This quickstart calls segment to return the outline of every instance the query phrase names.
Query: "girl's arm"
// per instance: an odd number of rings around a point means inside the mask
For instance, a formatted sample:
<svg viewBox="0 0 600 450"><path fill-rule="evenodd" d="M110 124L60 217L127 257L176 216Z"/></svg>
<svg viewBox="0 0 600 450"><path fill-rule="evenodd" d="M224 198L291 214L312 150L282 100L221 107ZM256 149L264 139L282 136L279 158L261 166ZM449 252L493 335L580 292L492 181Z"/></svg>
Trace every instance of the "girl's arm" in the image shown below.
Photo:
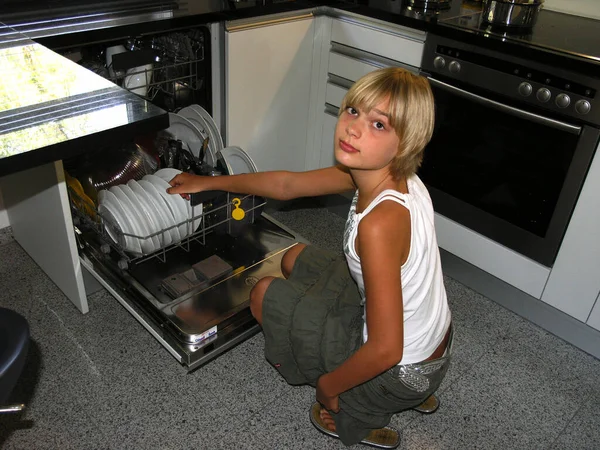
<svg viewBox="0 0 600 450"><path fill-rule="evenodd" d="M287 200L295 198L331 194L344 192L355 188L352 178L347 168L340 166L335 166L327 168L304 172L275 171L227 176L199 176L186 173L179 174L170 181L172 187L167 191L172 194L185 194L211 190L220 190L239 193L256 195L279 200Z"/></svg>
<svg viewBox="0 0 600 450"><path fill-rule="evenodd" d="M401 266L407 258L410 247L410 215L407 209L389 200L377 206L360 222L357 239L357 250L360 256L366 292L366 309L368 340L347 360L335 370L320 377L317 384L317 399L328 409L335 411L339 410L338 395L377 376L400 362L403 354L403 307L401 281Z"/></svg>

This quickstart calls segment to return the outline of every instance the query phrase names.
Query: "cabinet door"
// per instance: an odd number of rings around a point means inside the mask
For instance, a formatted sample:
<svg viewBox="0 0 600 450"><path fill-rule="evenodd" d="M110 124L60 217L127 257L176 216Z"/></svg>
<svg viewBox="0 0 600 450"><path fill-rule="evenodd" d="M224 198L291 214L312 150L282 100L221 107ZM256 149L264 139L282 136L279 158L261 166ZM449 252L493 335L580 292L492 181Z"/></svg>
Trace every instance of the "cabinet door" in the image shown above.
<svg viewBox="0 0 600 450"><path fill-rule="evenodd" d="M8 215L13 231L14 238L48 276L83 314L88 312L88 304L72 221L62 161L57 161L5 176L0 179L0 185L3 190Z"/></svg>
<svg viewBox="0 0 600 450"><path fill-rule="evenodd" d="M271 23L236 26L234 22L228 24L225 38L226 100L226 146L240 146L250 154L260 171L281 169L296 171L305 170L307 153L307 129L309 125L309 110L312 61L314 41L314 19L309 16L305 19Z"/></svg>

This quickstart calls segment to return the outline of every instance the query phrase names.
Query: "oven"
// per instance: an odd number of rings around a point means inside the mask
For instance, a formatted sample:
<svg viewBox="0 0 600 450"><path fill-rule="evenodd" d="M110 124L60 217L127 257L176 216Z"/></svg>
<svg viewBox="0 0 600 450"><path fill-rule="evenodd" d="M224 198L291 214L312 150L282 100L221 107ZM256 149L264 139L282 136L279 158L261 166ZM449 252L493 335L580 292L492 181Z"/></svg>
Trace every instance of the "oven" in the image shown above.
<svg viewBox="0 0 600 450"><path fill-rule="evenodd" d="M546 267L552 267L600 138L600 105L596 105L600 80L461 42L429 34L424 51L423 71L430 81L436 101L436 123L433 137L426 149L419 175L428 187L436 212Z"/></svg>

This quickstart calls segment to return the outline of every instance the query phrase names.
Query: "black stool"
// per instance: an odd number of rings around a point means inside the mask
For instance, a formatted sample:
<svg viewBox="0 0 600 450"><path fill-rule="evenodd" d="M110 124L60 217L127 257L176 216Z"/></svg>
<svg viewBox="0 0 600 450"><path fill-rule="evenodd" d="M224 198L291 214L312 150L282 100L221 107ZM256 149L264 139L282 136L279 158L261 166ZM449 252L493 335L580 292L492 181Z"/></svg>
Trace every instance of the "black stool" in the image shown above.
<svg viewBox="0 0 600 450"><path fill-rule="evenodd" d="M28 322L23 316L9 309L4 308L0 308L0 414L20 411L25 408L23 404L6 406L5 405L21 374L26 360L29 344L30 335Z"/></svg>

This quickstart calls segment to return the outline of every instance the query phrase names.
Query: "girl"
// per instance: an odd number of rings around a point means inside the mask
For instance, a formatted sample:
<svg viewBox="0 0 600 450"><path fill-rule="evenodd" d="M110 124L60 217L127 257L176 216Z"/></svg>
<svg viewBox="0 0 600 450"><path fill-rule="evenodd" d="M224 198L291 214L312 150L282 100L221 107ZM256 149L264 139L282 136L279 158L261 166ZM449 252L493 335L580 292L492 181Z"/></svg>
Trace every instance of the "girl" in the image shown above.
<svg viewBox="0 0 600 450"><path fill-rule="evenodd" d="M264 329L266 358L292 384L308 383L316 387L316 401L310 411L311 420L317 428L349 445L361 442L379 447L394 448L399 444L399 433L387 425L394 413L411 408L426 411L420 404L425 400L436 402L433 392L438 388L448 368L452 337L450 312L447 303L434 227L434 212L427 190L416 174L433 130L434 106L432 92L426 79L399 68L376 70L358 80L348 92L341 107L335 134L335 155L339 166L299 173L280 171L217 177L201 177L181 173L171 181L170 194L182 194L210 190L225 190L284 200L301 197L356 191L344 232L344 256L300 244L287 251L282 261L283 279L268 277L259 281L250 294L250 309Z"/></svg>

